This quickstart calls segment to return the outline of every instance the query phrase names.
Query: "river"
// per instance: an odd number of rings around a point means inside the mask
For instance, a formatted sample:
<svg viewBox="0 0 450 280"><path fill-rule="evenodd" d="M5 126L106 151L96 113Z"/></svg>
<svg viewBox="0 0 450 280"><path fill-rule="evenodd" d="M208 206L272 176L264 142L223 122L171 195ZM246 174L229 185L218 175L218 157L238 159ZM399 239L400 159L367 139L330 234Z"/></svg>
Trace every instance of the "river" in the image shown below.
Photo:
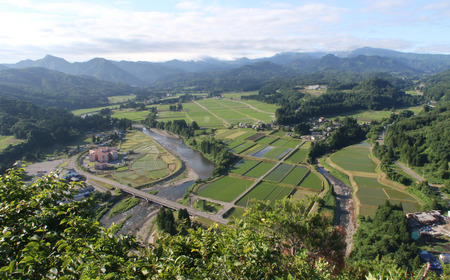
<svg viewBox="0 0 450 280"><path fill-rule="evenodd" d="M213 163L204 157L201 152L193 150L187 146L185 144L183 140L175 137L170 137L155 133L152 131L145 128L141 131L148 136L154 139L161 145L173 153L189 167L193 169L196 172L200 179L205 179L210 177L215 167L214 163ZM158 196L175 201L182 198L187 189L195 182L193 181L190 181L176 185L164 187L157 186L150 189L158 191L157 197Z"/></svg>

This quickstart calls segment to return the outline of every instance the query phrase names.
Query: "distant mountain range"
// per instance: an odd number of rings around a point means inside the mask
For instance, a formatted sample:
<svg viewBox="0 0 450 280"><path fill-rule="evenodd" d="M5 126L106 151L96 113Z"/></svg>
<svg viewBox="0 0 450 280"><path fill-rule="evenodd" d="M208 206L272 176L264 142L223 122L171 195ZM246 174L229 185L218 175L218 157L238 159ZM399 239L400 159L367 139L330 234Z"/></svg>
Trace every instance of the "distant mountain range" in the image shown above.
<svg viewBox="0 0 450 280"><path fill-rule="evenodd" d="M95 58L86 62L79 62L71 63L63 59L49 55L40 60L26 60L13 64L0 64L0 71L9 68L41 67L73 75L91 76L106 81L137 86L148 86L163 82L216 77L227 78L251 77L253 75L272 77L276 76L283 77L329 70L338 70L362 73L384 72L396 75L416 75L431 74L443 71L450 68L450 55L405 53L391 50L365 47L349 52L343 52L332 54L321 52L302 53L298 52L291 52L281 53L271 57L255 59L242 58L234 61L225 61L210 58L198 61L186 61L174 60L160 63L150 62L113 61L100 58Z"/></svg>

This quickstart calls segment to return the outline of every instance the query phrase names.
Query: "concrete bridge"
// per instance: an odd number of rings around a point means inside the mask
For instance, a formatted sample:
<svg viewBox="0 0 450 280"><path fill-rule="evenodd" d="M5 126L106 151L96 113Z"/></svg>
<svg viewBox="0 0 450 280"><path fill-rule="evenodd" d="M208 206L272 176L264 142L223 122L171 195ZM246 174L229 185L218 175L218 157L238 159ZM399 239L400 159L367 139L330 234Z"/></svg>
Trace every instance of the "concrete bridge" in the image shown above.
<svg viewBox="0 0 450 280"><path fill-rule="evenodd" d="M206 218L216 222L220 224L227 224L228 220L223 218L220 214L214 214L206 213L188 206L185 206L170 200L145 192L144 191L127 186L114 181L99 177L84 171L79 168L75 162L76 158L77 157L73 157L68 167L76 170L80 174L86 177L87 181L93 185L97 185L95 181L104 183L112 186L134 196L159 205L176 210L182 209L186 209L191 216L197 216Z"/></svg>

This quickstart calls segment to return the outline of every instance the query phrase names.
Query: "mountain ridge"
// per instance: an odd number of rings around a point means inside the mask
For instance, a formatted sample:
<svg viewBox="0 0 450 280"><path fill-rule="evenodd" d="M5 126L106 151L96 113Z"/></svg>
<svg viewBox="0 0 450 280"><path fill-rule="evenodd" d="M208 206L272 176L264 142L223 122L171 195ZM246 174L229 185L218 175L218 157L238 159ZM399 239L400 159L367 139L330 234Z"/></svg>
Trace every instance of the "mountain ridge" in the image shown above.
<svg viewBox="0 0 450 280"><path fill-rule="evenodd" d="M91 76L106 81L122 83L135 86L150 86L158 82L176 79L186 79L193 76L197 73L202 73L206 76L222 76L235 74L240 75L248 70L247 66L265 62L269 62L281 66L278 73L271 70L272 74L276 76L285 76L288 71L292 76L301 73L311 73L326 70L342 70L363 73L384 72L396 75L419 75L436 73L450 68L450 55L440 54L429 54L407 53L386 49L365 47L348 52L335 52L335 54L322 52L283 52L270 57L254 59L242 58L230 61L208 58L196 61L190 61L172 60L164 62L126 61L115 61L102 58L94 58L85 62L69 62L64 59L49 55L37 60L24 60L14 64L0 64L0 71L9 68L42 67L72 75L82 75Z"/></svg>

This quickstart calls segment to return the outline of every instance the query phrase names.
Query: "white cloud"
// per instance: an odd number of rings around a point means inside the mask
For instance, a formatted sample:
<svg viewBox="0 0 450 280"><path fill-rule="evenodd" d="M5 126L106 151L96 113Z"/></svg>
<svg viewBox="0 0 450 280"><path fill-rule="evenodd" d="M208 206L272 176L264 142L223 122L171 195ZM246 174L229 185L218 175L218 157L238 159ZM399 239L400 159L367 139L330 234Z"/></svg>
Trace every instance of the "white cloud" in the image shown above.
<svg viewBox="0 0 450 280"><path fill-rule="evenodd" d="M252 57L273 54L277 52L295 50L341 50L368 45L387 48L404 47L410 43L403 39L370 40L370 32L365 32L364 37L351 35L355 29L353 17L358 16L361 24L367 15L367 21L358 31L377 28L381 25L397 24L397 17L372 25L375 14L356 15L354 10L324 3L337 3L333 1L327 1L323 3L313 2L301 5L277 3L255 8L234 8L218 5L216 1L182 1L175 5L175 9L170 12L131 10L131 1L116 0L119 6L94 4L77 1L50 1L0 0L0 5L15 6L12 10L0 9L0 25L9 27L0 29L0 54L10 59L39 58L48 53L63 56L69 59L90 58L98 56L123 59L143 60L148 59L159 60L167 58L189 58L205 55L224 58L244 56ZM371 9L390 11L404 7L411 0L387 1L372 1ZM28 56L35 52L33 57Z"/></svg>

